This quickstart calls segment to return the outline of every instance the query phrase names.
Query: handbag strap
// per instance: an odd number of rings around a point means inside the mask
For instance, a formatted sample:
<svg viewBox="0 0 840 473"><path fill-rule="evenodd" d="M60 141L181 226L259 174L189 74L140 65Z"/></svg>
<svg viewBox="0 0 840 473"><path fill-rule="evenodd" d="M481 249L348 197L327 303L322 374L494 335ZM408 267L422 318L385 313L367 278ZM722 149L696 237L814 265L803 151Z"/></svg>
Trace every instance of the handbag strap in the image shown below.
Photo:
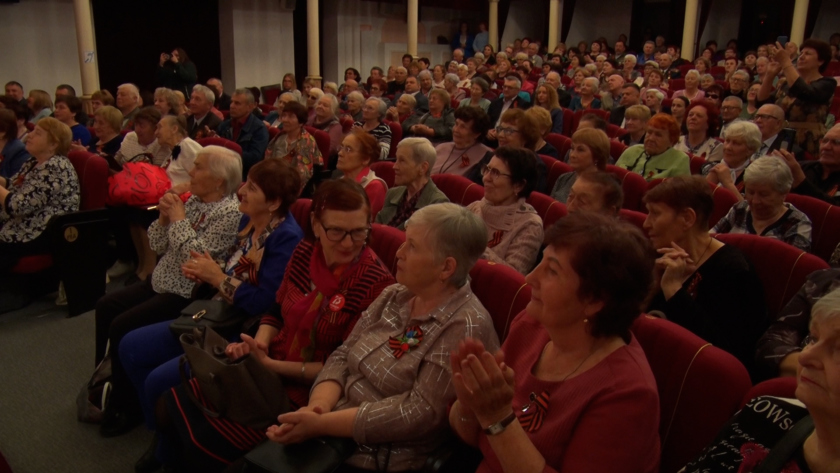
<svg viewBox="0 0 840 473"><path fill-rule="evenodd" d="M784 466L790 459L794 452L801 447L805 440L814 431L814 423L811 415L807 415L799 421L777 442L757 468L754 469L752 473L779 473Z"/></svg>

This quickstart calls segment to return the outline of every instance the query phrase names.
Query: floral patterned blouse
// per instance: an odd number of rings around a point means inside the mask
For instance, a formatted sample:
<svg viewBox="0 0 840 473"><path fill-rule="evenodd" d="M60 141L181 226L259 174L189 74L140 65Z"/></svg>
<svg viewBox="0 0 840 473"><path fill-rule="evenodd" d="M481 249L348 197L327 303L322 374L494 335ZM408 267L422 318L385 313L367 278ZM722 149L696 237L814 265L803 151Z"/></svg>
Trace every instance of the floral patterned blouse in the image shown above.
<svg viewBox="0 0 840 473"><path fill-rule="evenodd" d="M323 158L316 141L314 137L308 133L305 129L301 129L300 137L296 140L290 143L287 139L287 134L279 134L269 145L266 157L283 159L299 171L301 178L302 189L305 187L312 175L314 165L323 165Z"/></svg>
<svg viewBox="0 0 840 473"><path fill-rule="evenodd" d="M172 222L166 227L161 226L159 220L153 221L148 230L150 247L162 257L152 273L152 285L155 292L176 294L186 298L191 298L196 283L188 279L181 273L181 265L190 258L190 250L202 253L206 250L214 260L224 260L230 253L230 249L235 242L241 217L239 210L239 200L232 194L219 201L207 203L200 201L197 196L191 196L185 204L186 219L176 222Z"/></svg>
<svg viewBox="0 0 840 473"><path fill-rule="evenodd" d="M80 190L79 181L74 168L68 158L57 155L40 164L32 156L22 166L20 170L9 179L7 185L9 192L0 212L0 242L9 243L22 243L34 240L46 230L48 221L51 216L78 211L80 203Z"/></svg>
<svg viewBox="0 0 840 473"><path fill-rule="evenodd" d="M775 103L784 109L790 127L796 129L795 143L813 156L817 156L819 152L819 141L827 131L826 122L837 83L833 78L826 77L816 80L809 84L800 77L791 86L784 77L778 82L775 95Z"/></svg>

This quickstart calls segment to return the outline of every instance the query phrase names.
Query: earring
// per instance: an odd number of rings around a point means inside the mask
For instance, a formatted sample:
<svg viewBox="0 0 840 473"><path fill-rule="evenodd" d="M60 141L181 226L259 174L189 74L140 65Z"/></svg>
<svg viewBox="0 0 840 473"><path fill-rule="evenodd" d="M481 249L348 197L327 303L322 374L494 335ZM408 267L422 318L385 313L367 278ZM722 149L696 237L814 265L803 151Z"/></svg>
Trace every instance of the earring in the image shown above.
<svg viewBox="0 0 840 473"><path fill-rule="evenodd" d="M588 318L584 318L583 321L584 325L585 324L589 322L589 319Z"/></svg>

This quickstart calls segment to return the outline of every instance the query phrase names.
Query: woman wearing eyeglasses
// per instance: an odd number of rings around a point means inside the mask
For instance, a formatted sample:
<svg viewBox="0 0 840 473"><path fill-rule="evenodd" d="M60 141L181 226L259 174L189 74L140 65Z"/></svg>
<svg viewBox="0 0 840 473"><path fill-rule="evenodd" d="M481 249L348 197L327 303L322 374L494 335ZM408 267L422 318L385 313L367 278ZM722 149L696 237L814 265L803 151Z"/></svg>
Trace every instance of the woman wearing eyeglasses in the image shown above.
<svg viewBox="0 0 840 473"><path fill-rule="evenodd" d="M267 367L282 376L285 390L293 410L308 405L311 386L331 354L349 336L360 316L385 288L394 283L394 278L378 257L367 245L372 218L366 194L358 184L349 180L331 180L320 184L312 202L311 226L306 239L299 244L292 255L276 297L277 302L263 317L255 338L242 334L242 342L229 344L224 353L233 360L251 353ZM180 442L191 451L189 468L193 471L221 471L227 463L237 459L265 438L265 429L253 429L224 418L210 420L193 404L186 390L196 388L191 384L179 386L164 396L166 410L172 421L171 431L163 433L163 442L170 450L161 452L164 462L179 464L181 460L175 439L182 433ZM266 419L267 425L276 419Z"/></svg>
<svg viewBox="0 0 840 473"><path fill-rule="evenodd" d="M358 182L364 189L369 199L372 220L383 207L388 187L384 180L376 176L375 172L369 166L380 158L380 145L374 136L359 127L355 128L345 137L339 150L337 165L337 171L341 172L341 177Z"/></svg>
<svg viewBox="0 0 840 473"><path fill-rule="evenodd" d="M533 207L525 202L533 190L537 178L536 155L529 149L507 146L503 146L494 151L492 158L481 169L485 191L484 199L468 205L468 209L482 218L487 228L487 248L482 257L493 262L507 265L526 275L533 267L543 240L543 222Z"/></svg>
<svg viewBox="0 0 840 473"><path fill-rule="evenodd" d="M689 157L683 152L673 148L679 139L679 128L675 120L671 115L660 113L653 116L648 122L643 144L633 145L623 152L615 165L641 175L648 181L656 179L686 175L690 175Z"/></svg>

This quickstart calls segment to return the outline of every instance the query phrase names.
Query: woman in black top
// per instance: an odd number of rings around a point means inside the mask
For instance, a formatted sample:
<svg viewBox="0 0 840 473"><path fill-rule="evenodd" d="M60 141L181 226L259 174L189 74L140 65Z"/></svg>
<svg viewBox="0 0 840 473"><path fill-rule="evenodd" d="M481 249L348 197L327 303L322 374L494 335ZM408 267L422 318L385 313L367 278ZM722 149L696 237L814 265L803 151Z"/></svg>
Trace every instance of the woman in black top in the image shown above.
<svg viewBox="0 0 840 473"><path fill-rule="evenodd" d="M99 155L106 159L111 167L116 170L121 167L116 165L113 158L120 149L124 137L121 133L120 129L123 119L123 115L117 108L110 106L104 106L95 112L94 117L94 136L91 140L87 150L91 152ZM83 146L75 144L70 147L75 151L85 150Z"/></svg>
<svg viewBox="0 0 840 473"><path fill-rule="evenodd" d="M159 63L156 74L156 80L159 85L175 91L179 91L183 92L185 97L190 98L192 91L192 87L197 83L197 74L195 65L189 58L185 50L181 48L176 48L170 53L161 53Z"/></svg>

